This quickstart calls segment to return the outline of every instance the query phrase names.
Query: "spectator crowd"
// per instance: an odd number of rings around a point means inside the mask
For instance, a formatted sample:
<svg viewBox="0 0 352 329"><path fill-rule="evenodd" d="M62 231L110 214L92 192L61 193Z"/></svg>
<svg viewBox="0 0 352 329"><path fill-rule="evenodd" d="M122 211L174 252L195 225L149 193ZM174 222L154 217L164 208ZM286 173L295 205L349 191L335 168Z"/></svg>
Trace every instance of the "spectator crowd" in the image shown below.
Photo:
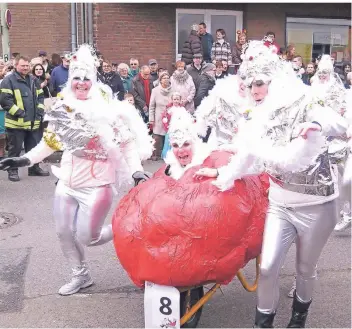
<svg viewBox="0 0 352 329"><path fill-rule="evenodd" d="M155 149L152 160L160 160L167 130L163 120L166 110L173 106L173 96L181 97L177 106L183 106L192 114L196 111L201 102L215 85L217 80L222 79L230 74L236 74L242 61L241 57L243 49L247 42L246 30L237 31L237 41L232 48L226 37L226 30L218 29L214 38L208 31L205 23L192 25L190 33L182 48L182 55L180 60L175 63L173 73L159 66L157 59L151 59L146 63L141 65L138 58L131 57L128 63L119 63L111 61L100 53L96 53L100 62L98 70L98 80L111 88L112 93L121 100L125 100L134 105L148 126L155 139ZM67 82L71 56L68 52L61 54L52 54L50 60L46 51L39 51L37 57L30 60L14 52L10 61L6 63L0 59L0 77L1 81L0 105L6 111L0 111L0 159L5 156L5 136L10 136L13 128L5 128L4 122L5 112L11 112L16 117L17 112L8 106L19 106L17 101L6 103L4 94L10 75L16 75L28 84L34 80L38 90L43 90L44 107L48 108ZM291 62L298 78L303 80L305 84L309 85L319 62L320 57L304 63L302 57L296 53L295 45L290 45L286 48L282 48L275 42L275 32L267 32L265 36L265 44L275 46L278 54L282 59ZM29 149L39 142L45 125L40 123L39 127L32 125L31 130L39 129L39 133L34 137L28 137L28 131L20 139L17 131L16 151L14 155L18 154L18 144L25 143L25 148ZM351 64L347 63L341 68L335 67L335 71L340 77L346 88L350 88L352 81ZM37 168L34 174L48 175ZM15 176L11 180L15 181L20 180ZM35 139L28 143L29 138ZM21 93L26 91L20 88ZM38 119L43 120L41 115Z"/></svg>

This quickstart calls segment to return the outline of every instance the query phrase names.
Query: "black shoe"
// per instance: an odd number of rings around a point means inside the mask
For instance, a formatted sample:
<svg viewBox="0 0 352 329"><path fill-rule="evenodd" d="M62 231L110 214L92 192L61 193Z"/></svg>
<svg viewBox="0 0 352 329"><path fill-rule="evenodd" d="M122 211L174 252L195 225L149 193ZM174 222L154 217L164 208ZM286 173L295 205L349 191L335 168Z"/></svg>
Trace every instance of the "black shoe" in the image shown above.
<svg viewBox="0 0 352 329"><path fill-rule="evenodd" d="M18 175L18 171L16 170L8 170L8 179L13 182L17 182L21 180L20 179Z"/></svg>
<svg viewBox="0 0 352 329"><path fill-rule="evenodd" d="M49 176L50 174L49 172L45 171L44 170L40 168L38 164L36 164L31 167L28 168L28 175L31 176Z"/></svg>
<svg viewBox="0 0 352 329"><path fill-rule="evenodd" d="M274 318L276 314L275 313L269 314L263 313L256 309L256 313L255 320L254 328L274 328L273 325Z"/></svg>
<svg viewBox="0 0 352 329"><path fill-rule="evenodd" d="M289 323L287 327L288 328L305 328L305 323L307 318L309 306L310 306L311 302L305 303L301 302L297 297L296 292L295 290L294 297L294 298L292 306L292 315Z"/></svg>

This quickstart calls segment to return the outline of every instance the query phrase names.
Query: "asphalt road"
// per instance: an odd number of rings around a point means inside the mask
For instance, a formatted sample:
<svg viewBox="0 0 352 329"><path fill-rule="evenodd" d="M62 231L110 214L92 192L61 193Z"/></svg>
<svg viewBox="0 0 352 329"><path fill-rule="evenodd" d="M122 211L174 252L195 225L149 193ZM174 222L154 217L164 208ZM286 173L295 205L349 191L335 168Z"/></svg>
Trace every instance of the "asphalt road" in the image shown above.
<svg viewBox="0 0 352 329"><path fill-rule="evenodd" d="M21 218L20 222L8 228L0 229L0 327L88 327L131 328L144 327L143 302L143 293L132 284L116 257L112 242L106 245L88 249L87 254L95 284L81 293L66 297L58 296L57 291L69 278L70 271L62 254L55 234L52 213L52 203L55 185L55 177L28 177L26 170L22 169L20 173L22 180L17 183L7 181L7 173L0 172L0 212L13 213ZM351 328L351 230L332 235L319 262L319 278L306 327L335 328ZM218 327L227 328L248 328L253 326L253 322L257 295L245 291L236 279L230 285L223 287L222 292L218 291L204 308L199 327L210 328ZM286 327L289 317L292 299L285 297L292 284L294 272L294 246L290 251L285 265L281 273L281 293L280 304L275 322L275 327ZM250 280L254 276L254 264L249 264L244 271ZM147 162L145 168L149 171L155 171L160 164ZM111 220L111 212L107 220Z"/></svg>

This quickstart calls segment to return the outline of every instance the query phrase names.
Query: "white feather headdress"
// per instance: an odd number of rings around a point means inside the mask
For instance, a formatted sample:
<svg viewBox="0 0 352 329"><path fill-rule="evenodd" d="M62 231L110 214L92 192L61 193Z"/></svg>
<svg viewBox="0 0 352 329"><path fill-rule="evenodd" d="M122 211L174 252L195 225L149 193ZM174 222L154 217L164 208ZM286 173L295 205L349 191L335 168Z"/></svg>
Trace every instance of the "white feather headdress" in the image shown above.
<svg viewBox="0 0 352 329"><path fill-rule="evenodd" d="M92 81L96 81L97 72L97 68L99 65L99 61L95 54L93 47L87 44L82 44L79 48L76 53L72 54L69 70L69 80L77 77L83 80L85 78L86 78Z"/></svg>
<svg viewBox="0 0 352 329"><path fill-rule="evenodd" d="M181 146L186 142L194 143L199 139L196 128L194 118L183 108L181 108L173 112L168 131L170 143L171 144L175 143Z"/></svg>

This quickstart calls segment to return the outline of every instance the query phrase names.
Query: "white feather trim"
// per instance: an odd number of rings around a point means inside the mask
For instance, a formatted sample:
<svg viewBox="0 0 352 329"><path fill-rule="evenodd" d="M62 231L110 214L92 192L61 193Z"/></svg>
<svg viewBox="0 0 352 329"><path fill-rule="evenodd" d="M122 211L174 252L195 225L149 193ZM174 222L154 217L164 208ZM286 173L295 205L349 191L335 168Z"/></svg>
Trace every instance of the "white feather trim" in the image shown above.
<svg viewBox="0 0 352 329"><path fill-rule="evenodd" d="M179 163L172 150L173 149L169 150L165 159L165 163L170 166L170 176L176 180L180 179L183 175L185 171L194 166L201 165L204 161L210 154L213 151L209 144L203 143L200 140L193 144L193 157L191 163L184 167L182 167Z"/></svg>
<svg viewBox="0 0 352 329"><path fill-rule="evenodd" d="M127 102L114 99L111 104L118 115L128 127L132 133L135 139L137 146L137 151L140 157L141 161L148 160L146 159L150 158L154 149L154 140L150 135L147 127L143 120L138 113L136 108Z"/></svg>
<svg viewBox="0 0 352 329"><path fill-rule="evenodd" d="M231 159L229 165L219 169L219 175L217 179L214 183L222 191L230 189L234 185L234 181L248 175L259 174L267 170L275 172L277 170L288 172L299 172L306 169L313 164L326 146L326 141L324 136L319 132L314 131L307 134L306 140L301 137L295 139L284 146L273 146L272 141L268 139L256 140L241 140L241 144L237 144L237 153Z"/></svg>

